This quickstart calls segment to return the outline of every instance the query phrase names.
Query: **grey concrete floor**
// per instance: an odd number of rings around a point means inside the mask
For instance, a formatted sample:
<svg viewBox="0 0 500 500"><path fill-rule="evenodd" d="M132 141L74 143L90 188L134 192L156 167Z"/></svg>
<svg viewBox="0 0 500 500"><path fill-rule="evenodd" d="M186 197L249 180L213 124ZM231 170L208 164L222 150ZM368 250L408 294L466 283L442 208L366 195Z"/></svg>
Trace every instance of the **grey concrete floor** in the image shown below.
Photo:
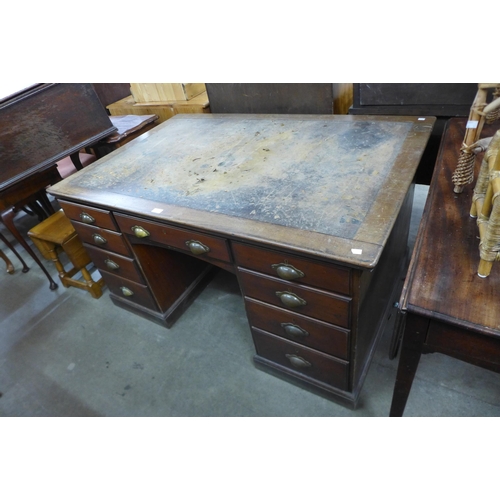
<svg viewBox="0 0 500 500"><path fill-rule="evenodd" d="M388 354L392 331L386 331L379 344L362 391L358 408L353 411L256 368L253 363L254 348L236 279L231 273L220 272L172 328L167 329L114 306L106 292L98 301L81 289L61 287L51 292L46 278L28 254L17 244L15 246L31 268L27 274L20 273L21 265L8 249L4 249L16 267L15 275L0 274L0 416L204 416L386 417L389 413L398 360L389 360ZM496 374L438 354L422 356L404 416L500 416L500 377ZM427 194L427 186L416 187L410 239L413 244ZM20 213L17 218L18 227L26 231L38 222L31 217ZM59 284L57 274L49 261L45 265ZM3 234L14 243L13 237L2 227Z"/></svg>

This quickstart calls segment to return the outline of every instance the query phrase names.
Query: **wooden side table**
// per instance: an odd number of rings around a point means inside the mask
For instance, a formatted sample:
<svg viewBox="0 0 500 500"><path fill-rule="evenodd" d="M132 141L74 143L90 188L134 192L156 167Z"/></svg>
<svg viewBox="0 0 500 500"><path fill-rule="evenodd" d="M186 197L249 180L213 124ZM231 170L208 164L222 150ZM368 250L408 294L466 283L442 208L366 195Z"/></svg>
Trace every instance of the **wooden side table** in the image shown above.
<svg viewBox="0 0 500 500"><path fill-rule="evenodd" d="M500 372L500 268L495 268L488 278L482 279L477 274L479 258L476 220L469 216L473 185L469 186L460 194L454 194L451 178L455 168L465 130L466 118L452 118L447 124L438 156L434 173L401 299L400 313L404 319L404 333L390 416L402 416L404 411L421 355L427 353L438 352L496 372ZM495 127L484 128L483 137L493 135Z"/></svg>

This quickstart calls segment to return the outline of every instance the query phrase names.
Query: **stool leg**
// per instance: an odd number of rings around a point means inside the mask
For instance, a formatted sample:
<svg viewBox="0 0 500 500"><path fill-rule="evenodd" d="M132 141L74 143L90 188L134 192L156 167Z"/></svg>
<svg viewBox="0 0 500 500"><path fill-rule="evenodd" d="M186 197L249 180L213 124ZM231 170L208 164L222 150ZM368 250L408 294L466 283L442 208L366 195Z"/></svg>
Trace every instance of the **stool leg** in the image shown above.
<svg viewBox="0 0 500 500"><path fill-rule="evenodd" d="M13 210L12 208L0 213L0 218L7 228L25 249L32 257L42 270L49 280L51 290L57 289L58 286L47 271L39 259L22 236L15 226L13 222Z"/></svg>
<svg viewBox="0 0 500 500"><path fill-rule="evenodd" d="M93 298L98 298L102 296L102 287L100 283L94 281L91 276L87 269L84 267L80 269L80 270L85 281L87 286L87 289Z"/></svg>

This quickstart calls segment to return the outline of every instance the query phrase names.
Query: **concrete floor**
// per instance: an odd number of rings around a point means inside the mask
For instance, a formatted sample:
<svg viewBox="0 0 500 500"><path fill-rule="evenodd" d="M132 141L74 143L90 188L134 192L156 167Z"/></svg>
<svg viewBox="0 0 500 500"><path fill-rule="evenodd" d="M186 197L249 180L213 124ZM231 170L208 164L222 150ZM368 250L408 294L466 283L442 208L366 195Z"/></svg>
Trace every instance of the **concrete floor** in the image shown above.
<svg viewBox="0 0 500 500"><path fill-rule="evenodd" d="M222 271L170 330L113 306L106 290L98 301L82 290L61 287L51 292L46 278L28 254L16 243L17 248L30 267L27 274L20 273L20 263L8 249L4 249L16 267L15 275L0 274L0 416L233 416L386 417L389 412L398 360L389 360L388 353L392 331L386 331L380 342L362 391L358 408L353 411L256 368L253 363L254 349L236 277ZM438 354L422 356L404 416L500 416L500 377L496 374ZM427 193L427 186L417 186L409 244L413 244ZM26 231L38 222L25 214L18 214L17 227ZM48 261L47 268L58 283L57 273ZM14 243L13 237L2 227L3 234Z"/></svg>

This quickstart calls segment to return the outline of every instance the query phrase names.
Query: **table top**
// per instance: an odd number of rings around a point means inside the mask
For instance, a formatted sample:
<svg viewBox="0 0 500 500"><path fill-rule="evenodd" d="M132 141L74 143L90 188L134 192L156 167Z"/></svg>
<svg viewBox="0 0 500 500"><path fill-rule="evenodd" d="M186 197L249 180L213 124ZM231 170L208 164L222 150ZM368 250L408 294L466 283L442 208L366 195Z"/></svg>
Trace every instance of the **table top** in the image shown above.
<svg viewBox="0 0 500 500"><path fill-rule="evenodd" d="M432 129L434 117L373 117L328 115L244 115L195 114L178 115L156 127L144 141L130 143L48 190L56 196L132 212L150 218L176 222L257 241L269 242L364 267L371 267L376 264L405 197Z"/></svg>
<svg viewBox="0 0 500 500"><path fill-rule="evenodd" d="M448 121L439 152L433 177L417 238L413 255L403 293L402 307L408 311L492 336L500 336L500 263L495 263L489 278L480 278L477 274L479 259L479 234L476 222L469 214L472 201L472 194L474 183L466 187L461 194L454 193L451 178L455 168L465 132L466 118L454 118ZM484 126L482 137L492 136L495 128ZM476 158L476 178L482 155Z"/></svg>

